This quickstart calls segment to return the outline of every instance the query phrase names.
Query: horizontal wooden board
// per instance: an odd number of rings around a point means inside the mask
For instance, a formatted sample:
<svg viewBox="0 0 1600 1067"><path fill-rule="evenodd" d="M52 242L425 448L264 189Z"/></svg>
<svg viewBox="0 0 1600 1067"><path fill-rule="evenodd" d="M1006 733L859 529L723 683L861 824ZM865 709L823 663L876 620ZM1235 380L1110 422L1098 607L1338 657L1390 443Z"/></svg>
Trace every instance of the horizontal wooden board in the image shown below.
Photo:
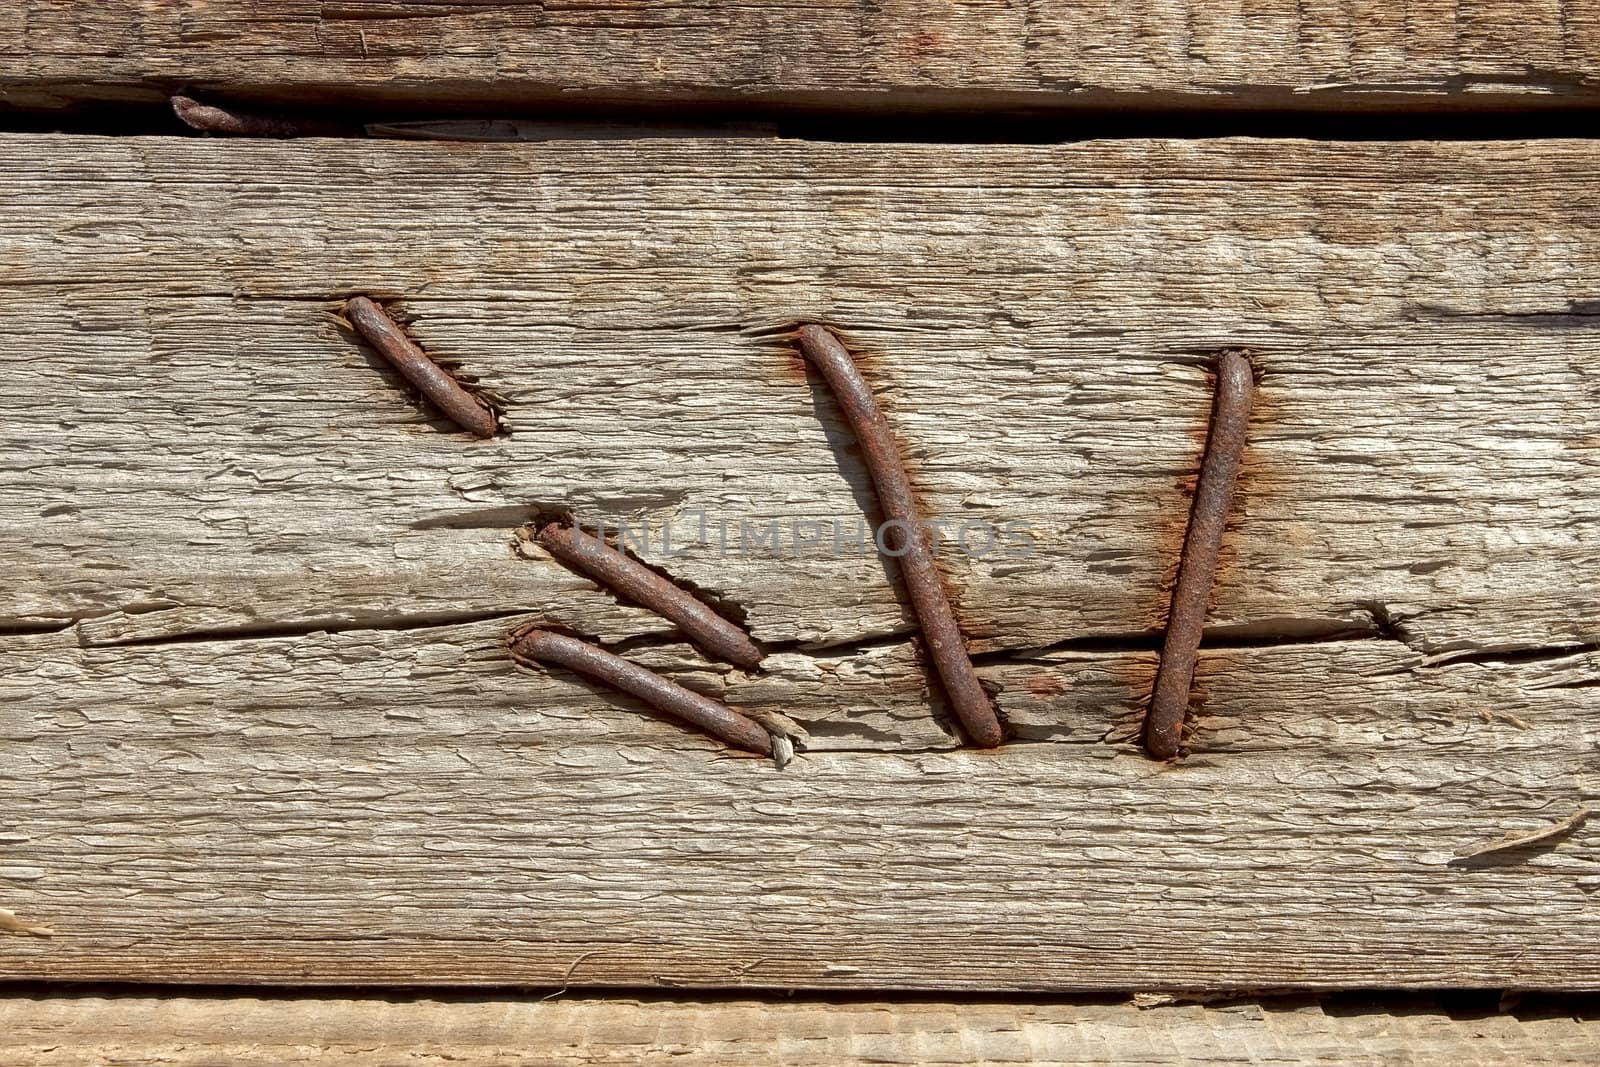
<svg viewBox="0 0 1600 1067"><path fill-rule="evenodd" d="M682 1065L773 1063L802 1065L958 1063L976 1065L1025 1063L1139 1065L1178 1060L1222 1065L1369 1064L1446 1061L1468 1067L1508 1063L1546 1065L1591 1063L1599 1020L1591 1009L1563 1002L1526 1007L1514 1014L1455 1010L1424 1000L1388 1007L1359 1001L1243 1000L1213 1006L912 1001L832 1002L802 999L712 1001L562 998L354 998L151 997L86 995L0 997L0 1050L14 1067L120 1067L125 1064L308 1063L335 1057L341 1064L519 1064L534 1060L585 1065L670 1061Z"/></svg>
<svg viewBox="0 0 1600 1067"><path fill-rule="evenodd" d="M1595 147L1587 142L1355 145L1244 141L965 148L696 141L485 146L14 137L0 139L0 332L10 384L0 411L1 783L18 802L0 854L0 905L17 916L0 964L6 978L1060 990L1421 985L1597 987L1594 823L1519 851L1455 856L1596 806L1600 479ZM855 521L873 502L847 432L780 336L798 318L835 321L864 357L932 515L1023 527L1031 556L943 554L963 619L1017 739L995 754L960 750L940 724L895 590L878 560L771 544L725 553L713 535L660 551L660 524ZM1151 765L1132 747L1207 418L1206 353L1242 342L1261 352L1260 399L1200 675L1196 755L1176 769ZM549 507L656 526L648 558L740 610L773 653L759 678L707 664L656 617L621 605L514 537L515 527ZM785 771L720 749L561 674L513 670L499 645L506 629L538 617L598 635L693 686L794 723L808 749ZM333 318L354 291L394 298L417 336L504 396L513 433L484 442L445 432Z"/></svg>
<svg viewBox="0 0 1600 1067"><path fill-rule="evenodd" d="M908 656L782 657L770 678L723 688L663 650L639 659L753 709L789 712L813 736L810 750L785 769L733 755L567 677L513 670L500 650L497 623L466 627L81 649L65 634L14 640L0 667L10 711L1 767L22 815L7 838L6 899L24 922L49 925L53 937L9 939L5 976L239 981L980 988L1187 988L1224 986L1485 985L1595 987L1595 836L1584 829L1530 849L1458 862L1456 852L1561 819L1599 799L1593 770L1595 654L1495 667L1470 662L1425 669L1397 643L1371 641L1209 653L1200 680L1219 709L1182 767L1152 765L1130 745L1150 657L1102 653L986 668L1023 736L995 754L957 749L928 724Z"/></svg>
<svg viewBox="0 0 1600 1067"><path fill-rule="evenodd" d="M913 0L835 0L798 4L770 0L730 6L709 0L612 6L507 0L247 0L222 5L199 0L112 0L90 4L19 0L0 13L0 99L15 106L50 106L85 100L156 100L181 87L242 99L534 111L602 104L629 106L710 104L787 110L825 108L894 114L941 108L1044 111L1081 108L1481 109L1536 106L1593 106L1600 98L1600 0L1497 0L1334 3L1330 0L1145 0L1141 2L928 4Z"/></svg>
<svg viewBox="0 0 1600 1067"><path fill-rule="evenodd" d="M1538 649L1600 641L1598 401L1594 149L1588 142L1454 146L1142 142L995 149L696 142L453 147L14 138L0 166L0 331L14 385L0 475L9 520L28 530L5 559L12 580L0 623L38 628L84 620L88 642L289 628L439 622L535 609L613 637L661 626L635 610L621 614L535 550L512 551L512 530L542 507L653 531L645 555L745 612L757 637L774 645L851 643L906 633L908 621L878 561L851 539L871 493L835 407L773 332L806 317L839 324L870 366L933 517L1025 530L1033 551L945 552L968 632L984 651L1153 634L1161 622L1211 402L1204 357L1221 344L1255 345L1263 374L1238 512L1212 621L1242 638L1391 632L1431 655ZM513 435L479 443L441 432L395 391L395 376L334 322L341 295L395 295L429 350L456 358L507 398ZM822 544L795 546L811 523L829 532Z"/></svg>

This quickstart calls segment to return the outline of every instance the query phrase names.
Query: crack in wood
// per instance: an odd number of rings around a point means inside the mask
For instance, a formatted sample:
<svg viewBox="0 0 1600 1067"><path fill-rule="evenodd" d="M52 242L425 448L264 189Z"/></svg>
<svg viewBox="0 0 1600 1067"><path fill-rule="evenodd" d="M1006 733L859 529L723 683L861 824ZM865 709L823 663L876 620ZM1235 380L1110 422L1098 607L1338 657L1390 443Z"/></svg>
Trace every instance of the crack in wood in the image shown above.
<svg viewBox="0 0 1600 1067"><path fill-rule="evenodd" d="M362 631L403 632L456 628L466 624L525 617L531 612L527 607L486 611L386 616L373 616L356 620L309 620L297 623L246 625L177 632L151 637L103 640L84 643L84 647L150 647L202 643L237 643L256 640L265 641Z"/></svg>

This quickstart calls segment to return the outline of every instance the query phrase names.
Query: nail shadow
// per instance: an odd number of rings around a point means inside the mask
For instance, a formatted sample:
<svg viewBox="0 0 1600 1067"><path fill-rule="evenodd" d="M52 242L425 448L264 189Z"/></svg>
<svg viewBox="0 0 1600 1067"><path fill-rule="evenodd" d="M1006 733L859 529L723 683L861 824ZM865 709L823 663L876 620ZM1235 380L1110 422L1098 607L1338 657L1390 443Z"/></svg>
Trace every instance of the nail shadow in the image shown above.
<svg viewBox="0 0 1600 1067"><path fill-rule="evenodd" d="M893 594L903 622L910 627L929 687L930 713L941 730L958 739L964 736L949 702L943 683L925 651L920 623L914 611L898 560L878 551L874 535L884 520L872 478L860 456L860 445L826 379L807 362L803 361L814 417L822 428L837 469L846 484L874 539L869 549Z"/></svg>
<svg viewBox="0 0 1600 1067"><path fill-rule="evenodd" d="M340 333L359 350L371 369L416 412L431 430L444 435L474 436L437 407L388 360L381 355L361 334L341 318L336 317L336 325ZM427 353L429 358L457 379L462 388L493 409L496 420L495 437L505 436L503 405L491 404L484 398L476 378L462 370L459 362ZM410 336L408 328L402 322L401 327Z"/></svg>
<svg viewBox="0 0 1600 1067"><path fill-rule="evenodd" d="M340 323L339 330L359 351L369 366L387 387L407 403L433 431L443 434L467 434L464 430L429 401L422 392L418 389L356 331Z"/></svg>
<svg viewBox="0 0 1600 1067"><path fill-rule="evenodd" d="M822 428L838 472L850 490L854 501L868 527L869 537L873 535L884 521L871 476L860 456L859 444L829 386L821 375L807 363L805 373L814 417ZM898 561L878 551L874 540L869 550L894 593L903 621L914 628L919 627L912 609Z"/></svg>
<svg viewBox="0 0 1600 1067"><path fill-rule="evenodd" d="M731 746L693 725L661 711L648 703L581 673L556 664L546 663L531 664L513 660L516 670L534 673L542 671L553 680L582 688L608 705L640 717L666 724L684 733L703 739L711 749L719 751L740 752ZM704 693L683 681L658 671L664 679L721 703L721 696ZM557 627L547 627L556 632Z"/></svg>
<svg viewBox="0 0 1600 1067"><path fill-rule="evenodd" d="M1574 826L1528 844L1509 847L1466 857L1457 857L1446 862L1448 867L1471 870L1520 865L1528 862L1559 847L1578 827Z"/></svg>

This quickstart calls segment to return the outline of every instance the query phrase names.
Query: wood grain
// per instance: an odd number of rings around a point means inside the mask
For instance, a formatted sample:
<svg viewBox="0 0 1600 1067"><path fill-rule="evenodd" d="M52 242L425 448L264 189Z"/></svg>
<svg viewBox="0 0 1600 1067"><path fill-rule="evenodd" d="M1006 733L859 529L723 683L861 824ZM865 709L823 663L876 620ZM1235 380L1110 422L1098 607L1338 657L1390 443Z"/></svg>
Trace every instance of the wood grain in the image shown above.
<svg viewBox="0 0 1600 1067"><path fill-rule="evenodd" d="M1500 0L1333 3L1326 0L1143 0L1139 2L927 4L916 0L827 0L799 5L768 0L731 7L711 0L608 6L505 0L248 0L221 5L201 0L114 0L92 4L23 0L0 11L0 97L14 106L56 106L82 100L158 100L180 88L241 99L495 110L608 105L634 109L705 104L780 111L822 109L898 114L933 109L1044 111L1095 108L1268 108L1302 110L1452 109L1594 106L1600 98L1600 0Z"/></svg>
<svg viewBox="0 0 1600 1067"><path fill-rule="evenodd" d="M187 144L177 140L11 139L0 167L1 339L11 356L3 503L26 533L5 560L12 582L0 624L38 628L84 621L91 643L209 632L446 621L531 609L615 638L662 626L637 610L619 611L536 549L510 550L513 530L543 506L652 529L651 560L745 612L755 637L774 645L851 643L905 634L911 624L876 560L848 537L873 497L835 408L773 332L813 316L841 326L875 377L930 516L1025 529L1033 555L947 551L942 558L979 651L1153 635L1162 622L1211 401L1204 358L1225 343L1257 347L1264 373L1237 507L1211 623L1242 638L1393 633L1426 654L1453 655L1584 645L1600 640L1598 448L1593 150L1589 143L1358 146L1259 141L1094 143L1060 148L937 148L700 142L526 146ZM339 298L354 291L394 296L429 352L458 359L506 399L513 436L470 443L426 423L387 369L334 321ZM794 547L808 520L845 533L845 543Z"/></svg>
<svg viewBox="0 0 1600 1067"><path fill-rule="evenodd" d="M53 938L13 938L2 967L12 977L398 982L1054 989L1373 985L1596 986L1593 835L1464 865L1455 852L1506 832L1539 828L1593 797L1595 655L1489 669L1473 663L1425 669L1384 641L1236 651L1207 658L1204 683L1226 708L1185 766L1164 769L1134 752L1132 715L1149 657L1108 655L993 671L1028 739L992 754L957 749L930 729L904 669L825 658L724 694L755 707L771 692L821 740L780 773L564 677L514 671L501 653L497 623L470 627L78 650L65 635L15 640L3 666L11 714L5 742L7 789L26 813L8 838L7 897L22 920L50 924ZM839 688L821 680L876 669L888 676ZM678 664L679 680L719 690ZM641 657L672 670L670 655Z"/></svg>
<svg viewBox="0 0 1600 1067"><path fill-rule="evenodd" d="M5 937L4 978L1053 990L1431 985L1600 988L1593 825L1528 849L1459 860L1456 851L1553 823L1596 801L1600 469L1592 143L1350 145L1244 141L970 148L685 141L491 146L4 137L0 153L0 334L11 382L0 410L1 780L16 813L0 839L0 905L53 937ZM938 722L898 599L876 560L682 541L662 565L740 610L773 655L759 678L705 662L655 617L621 606L514 535L540 507L639 521L853 519L872 503L837 416L787 352L781 330L813 316L838 324L865 358L931 515L1024 524L1032 557L943 556L980 663L1019 739L992 755L959 750ZM1150 764L1133 747L1209 402L1205 353L1241 342L1260 350L1266 370L1198 685L1197 755L1175 769ZM737 757L562 674L514 671L499 644L505 630L536 617L597 634L698 689L795 722L810 746L787 770ZM484 442L445 432L331 316L354 291L394 298L429 353L454 358L505 397L512 434Z"/></svg>
<svg viewBox="0 0 1600 1067"><path fill-rule="evenodd" d="M115 1066L151 1063L173 1064L338 1062L358 1067L380 1064L522 1064L532 1058L581 1066L665 1061L681 1065L775 1063L800 1065L957 1063L978 1065L1023 1063L1139 1065L1178 1061L1225 1065L1380 1064L1447 1060L1468 1067L1483 1064L1573 1065L1591 1063L1597 1022L1592 1010L1573 1012L1558 1003L1512 1013L1455 1012L1433 1002L1402 1003L1391 1009L1356 1001L1278 1000L1140 1007L1131 1003L1015 1004L1000 1002L832 1002L803 999L696 1002L666 999L370 998L139 997L91 995L0 998L0 1050L15 1067Z"/></svg>

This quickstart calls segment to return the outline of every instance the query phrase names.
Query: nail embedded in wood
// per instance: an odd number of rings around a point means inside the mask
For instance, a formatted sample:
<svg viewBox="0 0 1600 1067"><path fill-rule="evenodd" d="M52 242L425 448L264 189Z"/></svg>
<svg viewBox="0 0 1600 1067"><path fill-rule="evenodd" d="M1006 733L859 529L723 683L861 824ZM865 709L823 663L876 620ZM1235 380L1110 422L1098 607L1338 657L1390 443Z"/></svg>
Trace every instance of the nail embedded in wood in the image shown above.
<svg viewBox="0 0 1600 1067"><path fill-rule="evenodd" d="M460 427L480 437L491 437L496 433L497 421L494 412L470 393L447 371L432 360L377 303L366 297L359 296L348 300L345 309L345 317L367 342L391 363L439 409Z"/></svg>
<svg viewBox="0 0 1600 1067"><path fill-rule="evenodd" d="M929 654L947 696L971 741L981 747L996 747L1003 739L1003 729L988 695L981 687L936 567L908 477L893 436L867 384L845 346L825 327L812 324L800 326L797 336L802 356L822 373L857 438L885 520L885 542L897 560Z"/></svg>
<svg viewBox="0 0 1600 1067"><path fill-rule="evenodd" d="M606 542L575 527L552 522L538 530L537 539L556 558L624 598L652 610L676 624L689 640L704 650L747 671L756 669L764 654L741 628L722 616L686 590Z"/></svg>
<svg viewBox="0 0 1600 1067"><path fill-rule="evenodd" d="M186 95L178 94L170 98L171 105L178 118L191 128L202 132L238 136L269 138L284 138L318 136L347 136L353 131L341 124L300 118L280 118L206 104Z"/></svg>
<svg viewBox="0 0 1600 1067"><path fill-rule="evenodd" d="M1144 727L1144 745L1150 757L1166 761L1180 755L1183 728L1206 615L1212 593L1218 556L1243 455L1254 388L1253 369L1248 350L1228 349L1217 355L1215 396L1205 453L1195 492L1168 619L1163 650Z"/></svg>
<svg viewBox="0 0 1600 1067"><path fill-rule="evenodd" d="M588 642L534 627L512 633L509 652L518 660L555 664L595 679L639 699L667 715L693 725L738 748L768 756L774 755L773 738L762 726L728 706L690 690L642 666L625 660Z"/></svg>

